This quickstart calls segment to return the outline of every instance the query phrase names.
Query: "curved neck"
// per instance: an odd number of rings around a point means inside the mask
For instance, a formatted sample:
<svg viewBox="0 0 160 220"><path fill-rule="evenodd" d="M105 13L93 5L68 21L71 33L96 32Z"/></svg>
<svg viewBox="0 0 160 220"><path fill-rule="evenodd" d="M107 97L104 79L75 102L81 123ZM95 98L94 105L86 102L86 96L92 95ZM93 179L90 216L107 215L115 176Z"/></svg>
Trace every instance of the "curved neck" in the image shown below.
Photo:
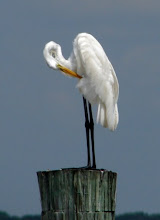
<svg viewBox="0 0 160 220"><path fill-rule="evenodd" d="M70 69L71 69L71 65L72 67L70 60L69 59L67 60L63 57L62 52L60 44L59 47L57 49L57 60L59 64Z"/></svg>
<svg viewBox="0 0 160 220"><path fill-rule="evenodd" d="M67 60L63 57L62 52L60 44L59 47L57 49L57 60L59 63L61 65L73 71L76 71L76 62L75 57L73 53L71 55Z"/></svg>

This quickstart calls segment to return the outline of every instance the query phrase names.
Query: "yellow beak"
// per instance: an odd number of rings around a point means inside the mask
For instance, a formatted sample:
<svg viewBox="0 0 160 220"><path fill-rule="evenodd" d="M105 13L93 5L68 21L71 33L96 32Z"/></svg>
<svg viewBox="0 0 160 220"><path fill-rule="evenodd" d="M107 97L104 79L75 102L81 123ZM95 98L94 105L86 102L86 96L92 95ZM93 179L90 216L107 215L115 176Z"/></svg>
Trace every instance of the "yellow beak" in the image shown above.
<svg viewBox="0 0 160 220"><path fill-rule="evenodd" d="M81 79L82 77L73 71L65 67L60 65L61 64L57 64L57 66L59 69L60 70L70 76L73 77Z"/></svg>

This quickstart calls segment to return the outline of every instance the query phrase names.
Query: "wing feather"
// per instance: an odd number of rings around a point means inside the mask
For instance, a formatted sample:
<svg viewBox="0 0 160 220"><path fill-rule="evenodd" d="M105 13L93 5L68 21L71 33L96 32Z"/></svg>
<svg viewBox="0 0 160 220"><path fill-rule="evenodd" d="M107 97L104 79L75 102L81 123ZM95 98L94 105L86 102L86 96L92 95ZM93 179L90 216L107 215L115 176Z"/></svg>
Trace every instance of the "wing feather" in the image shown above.
<svg viewBox="0 0 160 220"><path fill-rule="evenodd" d="M97 118L97 122L100 122L104 127L108 127L110 130L114 130L117 126L118 122L118 112L117 103L119 92L119 86L117 78L114 70L111 64L102 47L96 39L90 34L82 33L77 36L74 42L74 53L76 58L77 64L77 73L83 77L83 78L79 80L77 86L86 99L92 104L97 103L99 104Z"/></svg>

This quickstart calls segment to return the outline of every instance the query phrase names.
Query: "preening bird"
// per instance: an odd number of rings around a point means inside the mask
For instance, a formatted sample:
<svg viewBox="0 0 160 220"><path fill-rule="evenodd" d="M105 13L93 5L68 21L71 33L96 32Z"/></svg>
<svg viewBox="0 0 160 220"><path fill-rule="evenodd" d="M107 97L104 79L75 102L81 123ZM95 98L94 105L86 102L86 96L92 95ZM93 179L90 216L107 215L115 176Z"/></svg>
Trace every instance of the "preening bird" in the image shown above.
<svg viewBox="0 0 160 220"><path fill-rule="evenodd" d="M55 70L59 70L67 76L74 77L78 79L77 87L83 96L83 100L85 116L85 122L87 143L88 161L86 168L96 168L95 152L94 145L94 124L92 114L92 110L91 105L98 104L97 119L97 123L100 123L103 127L107 128L112 131L114 131L118 125L119 117L117 104L119 93L119 84L113 67L99 42L91 35L86 33L81 33L74 39L73 46L73 50L70 57L67 60L63 57L60 45L52 41L46 44L43 53L46 61L49 67ZM90 148L90 139L92 144L92 158L93 162L91 167Z"/></svg>

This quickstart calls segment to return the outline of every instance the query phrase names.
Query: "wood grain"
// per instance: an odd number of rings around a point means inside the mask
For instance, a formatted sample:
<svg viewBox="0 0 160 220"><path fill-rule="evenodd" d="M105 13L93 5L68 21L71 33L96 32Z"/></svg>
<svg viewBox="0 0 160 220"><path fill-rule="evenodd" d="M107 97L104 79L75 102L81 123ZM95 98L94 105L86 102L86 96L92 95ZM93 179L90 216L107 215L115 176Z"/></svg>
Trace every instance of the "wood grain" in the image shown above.
<svg viewBox="0 0 160 220"><path fill-rule="evenodd" d="M65 170L45 171L41 172L37 172L38 179L41 199L42 213L42 220L106 220L115 220L115 208L116 204L115 200L116 194L116 184L117 174L113 172L105 170L95 170L73 169L63 169Z"/></svg>

